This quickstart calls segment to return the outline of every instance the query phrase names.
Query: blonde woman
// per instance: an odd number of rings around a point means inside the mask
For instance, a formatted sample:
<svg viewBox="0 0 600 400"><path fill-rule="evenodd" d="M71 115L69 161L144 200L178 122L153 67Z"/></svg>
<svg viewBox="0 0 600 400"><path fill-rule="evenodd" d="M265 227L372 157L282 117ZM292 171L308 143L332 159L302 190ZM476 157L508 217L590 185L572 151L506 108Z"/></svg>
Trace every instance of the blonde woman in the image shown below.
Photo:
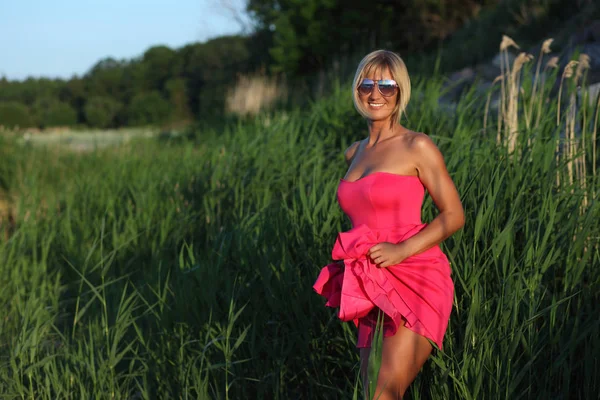
<svg viewBox="0 0 600 400"><path fill-rule="evenodd" d="M412 131L399 123L410 98L410 81L406 67L399 55L390 51L378 50L367 55L358 65L353 84L353 97L355 108L368 122L368 137L352 144L344 153L349 169L338 185L337 200L352 222L352 230L339 233L332 252L335 262L323 268L314 286L316 292L327 298L326 306L339 307L339 318L344 321L353 321L358 329L357 346L360 350L361 368L365 392L369 393L367 377L367 364L378 314L383 312L383 328L382 361L374 396L380 400L401 399L432 351L431 341L441 349L451 310L454 289L449 262L438 245L464 225L464 212L457 190L446 168L442 154L426 134ZM426 190L439 210L439 215L428 224L421 221L421 207Z"/></svg>

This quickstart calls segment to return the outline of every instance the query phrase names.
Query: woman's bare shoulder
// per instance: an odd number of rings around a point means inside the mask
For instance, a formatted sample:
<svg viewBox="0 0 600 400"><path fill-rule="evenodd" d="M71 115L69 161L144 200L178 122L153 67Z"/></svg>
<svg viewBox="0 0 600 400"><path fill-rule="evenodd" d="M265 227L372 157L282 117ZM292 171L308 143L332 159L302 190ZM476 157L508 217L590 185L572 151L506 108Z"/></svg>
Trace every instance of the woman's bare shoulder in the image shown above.
<svg viewBox="0 0 600 400"><path fill-rule="evenodd" d="M358 148L361 142L362 141L357 141L353 143L344 151L344 153L345 159L348 165L349 165L356 154Z"/></svg>
<svg viewBox="0 0 600 400"><path fill-rule="evenodd" d="M426 171L431 171L438 173L446 170L444 157L438 147L434 142L427 134L419 132L415 132L410 139L410 152L414 157L415 164L420 175Z"/></svg>
<svg viewBox="0 0 600 400"><path fill-rule="evenodd" d="M436 145L433 141L427 134L420 132L411 132L407 139L407 143L410 148L414 150L427 153L428 152L440 152Z"/></svg>

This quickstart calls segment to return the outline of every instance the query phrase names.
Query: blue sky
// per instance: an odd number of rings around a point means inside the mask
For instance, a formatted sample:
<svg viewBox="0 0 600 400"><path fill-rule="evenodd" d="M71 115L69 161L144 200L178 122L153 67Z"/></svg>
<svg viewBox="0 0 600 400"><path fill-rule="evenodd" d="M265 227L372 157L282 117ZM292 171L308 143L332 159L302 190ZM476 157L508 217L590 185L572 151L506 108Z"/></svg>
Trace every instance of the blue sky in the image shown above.
<svg viewBox="0 0 600 400"><path fill-rule="evenodd" d="M101 59L107 57L119 59L137 57L150 47L156 45L166 45L175 49L189 43L203 41L213 37L240 32L242 28L225 5L229 5L238 13L243 14L244 0L29 0L0 0L0 76L21 80L29 76L70 78L73 74L82 75Z"/></svg>

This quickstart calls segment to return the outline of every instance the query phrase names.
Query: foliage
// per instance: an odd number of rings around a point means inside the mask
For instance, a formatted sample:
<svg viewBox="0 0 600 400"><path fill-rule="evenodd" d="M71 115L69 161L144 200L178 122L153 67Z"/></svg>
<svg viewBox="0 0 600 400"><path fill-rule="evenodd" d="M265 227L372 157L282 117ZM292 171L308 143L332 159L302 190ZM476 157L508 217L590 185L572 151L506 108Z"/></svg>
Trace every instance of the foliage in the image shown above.
<svg viewBox="0 0 600 400"><path fill-rule="evenodd" d="M440 67L440 72L451 72L466 66L488 61L498 53L497 43L505 34L517 39L523 48L539 45L540 41L547 37L554 37L561 48L567 45L573 34L577 32L590 21L600 17L600 7L592 1L550 0L510 0L499 2L496 7L483 9L478 13L477 17L470 20L459 30L455 32L440 44L439 52L424 55L419 67L423 71L431 71L436 63L436 58L441 58Z"/></svg>
<svg viewBox="0 0 600 400"><path fill-rule="evenodd" d="M122 101L124 98L123 88L124 72L128 62L120 62L112 58L102 59L92 67L85 76L85 80L87 92L95 96L112 97Z"/></svg>
<svg viewBox="0 0 600 400"><path fill-rule="evenodd" d="M171 112L168 102L164 99L158 91L153 91L151 92L138 94L133 98L129 107L129 121L130 125L146 125L159 124L166 121Z"/></svg>
<svg viewBox="0 0 600 400"><path fill-rule="evenodd" d="M32 126L33 124L29 108L24 104L14 101L8 101L6 102L0 102L0 125L12 128L17 127L23 128Z"/></svg>
<svg viewBox="0 0 600 400"><path fill-rule="evenodd" d="M86 121L92 126L103 128L108 128L114 126L115 119L122 106L122 105L109 96L95 96L88 100L84 108Z"/></svg>
<svg viewBox="0 0 600 400"><path fill-rule="evenodd" d="M38 126L45 127L70 126L77 124L77 113L70 105L57 99L57 98L46 97L37 99L33 104L32 109L36 119Z"/></svg>
<svg viewBox="0 0 600 400"><path fill-rule="evenodd" d="M41 116L35 121L38 126L85 124L92 127L100 127L152 123L169 119L175 122L186 121L205 115L223 115L226 94L236 80L239 73L249 73L267 62L266 49L256 48L264 39L260 33L246 37L238 36L225 36L202 43L193 43L176 50L165 46L156 46L149 49L140 57L129 60L118 60L109 57L98 61L83 77L74 77L68 80L30 78L18 83L0 78L0 102L18 102L35 110ZM156 108L159 114L151 117L149 108ZM67 112L67 106L75 110L75 121L72 112ZM57 120L58 113L64 116Z"/></svg>
<svg viewBox="0 0 600 400"><path fill-rule="evenodd" d="M177 52L166 46L155 46L147 50L142 57L141 65L143 66L144 81L145 85L144 89L149 90L163 91L165 88L165 84L170 77L177 76L177 74L175 74L177 66Z"/></svg>
<svg viewBox="0 0 600 400"><path fill-rule="evenodd" d="M178 121L185 121L191 119L191 112L189 108L188 99L187 83L185 79L181 78L175 78L165 82L165 88L167 92L172 109L171 120Z"/></svg>
<svg viewBox="0 0 600 400"><path fill-rule="evenodd" d="M371 2L366 7L364 1L356 0L309 0L300 2L289 0L249 0L248 8L262 29L273 31L274 38L270 53L274 61L272 71L294 74L311 74L324 68L340 55L349 54L379 47L385 47L398 51L421 51L442 40L462 26L466 21L476 16L482 7L495 4L498 0L452 0L391 2L387 1Z"/></svg>
<svg viewBox="0 0 600 400"><path fill-rule="evenodd" d="M187 61L182 75L187 79L190 96L190 108L201 117L210 114L220 114L224 109L226 92L235 84L236 75L251 70L248 60L250 59L250 41L241 37L221 37L207 42L204 46L184 47L183 51Z"/></svg>
<svg viewBox="0 0 600 400"><path fill-rule="evenodd" d="M110 99L123 107L110 124L121 126L148 119L139 117L139 109L130 115L133 99L142 93L157 92L170 104L169 119L174 122L224 117L226 96L240 77L255 74L264 67L274 80L284 74L291 98L287 102L304 106L328 92L334 79L349 80L359 59L367 52L380 46L403 53L411 71L429 73L434 70L446 72L488 60L498 52L497 44L502 34L514 36L524 47L536 43L553 31L560 31L556 38L558 43L565 44L575 31L591 19L600 17L600 8L593 1L549 0L410 0L401 2L385 1L365 2L361 0L250 0L247 5L255 23L256 30L247 36L224 36L201 43L191 43L175 50L166 46L153 46L137 57L127 60L120 60L110 57L99 60L86 74L68 79L29 78L21 82L13 82L0 77L0 102L17 102L41 112L34 103L54 99L75 109L76 124L100 127L107 122L102 118L88 120L85 108L92 98ZM61 104L63 119L49 123L73 123L72 114ZM39 128L49 124L41 118L34 121Z"/></svg>

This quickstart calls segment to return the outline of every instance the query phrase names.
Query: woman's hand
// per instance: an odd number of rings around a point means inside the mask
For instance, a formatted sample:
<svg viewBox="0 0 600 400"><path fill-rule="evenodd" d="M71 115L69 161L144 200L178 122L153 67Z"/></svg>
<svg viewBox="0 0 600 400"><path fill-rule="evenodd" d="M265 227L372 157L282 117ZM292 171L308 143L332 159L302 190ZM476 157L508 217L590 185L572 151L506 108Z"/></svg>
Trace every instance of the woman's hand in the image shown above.
<svg viewBox="0 0 600 400"><path fill-rule="evenodd" d="M377 266L383 268L398 264L408 257L408 255L404 254L403 249L402 243L396 244L391 243L387 242L383 242L377 244L370 248L367 254Z"/></svg>

